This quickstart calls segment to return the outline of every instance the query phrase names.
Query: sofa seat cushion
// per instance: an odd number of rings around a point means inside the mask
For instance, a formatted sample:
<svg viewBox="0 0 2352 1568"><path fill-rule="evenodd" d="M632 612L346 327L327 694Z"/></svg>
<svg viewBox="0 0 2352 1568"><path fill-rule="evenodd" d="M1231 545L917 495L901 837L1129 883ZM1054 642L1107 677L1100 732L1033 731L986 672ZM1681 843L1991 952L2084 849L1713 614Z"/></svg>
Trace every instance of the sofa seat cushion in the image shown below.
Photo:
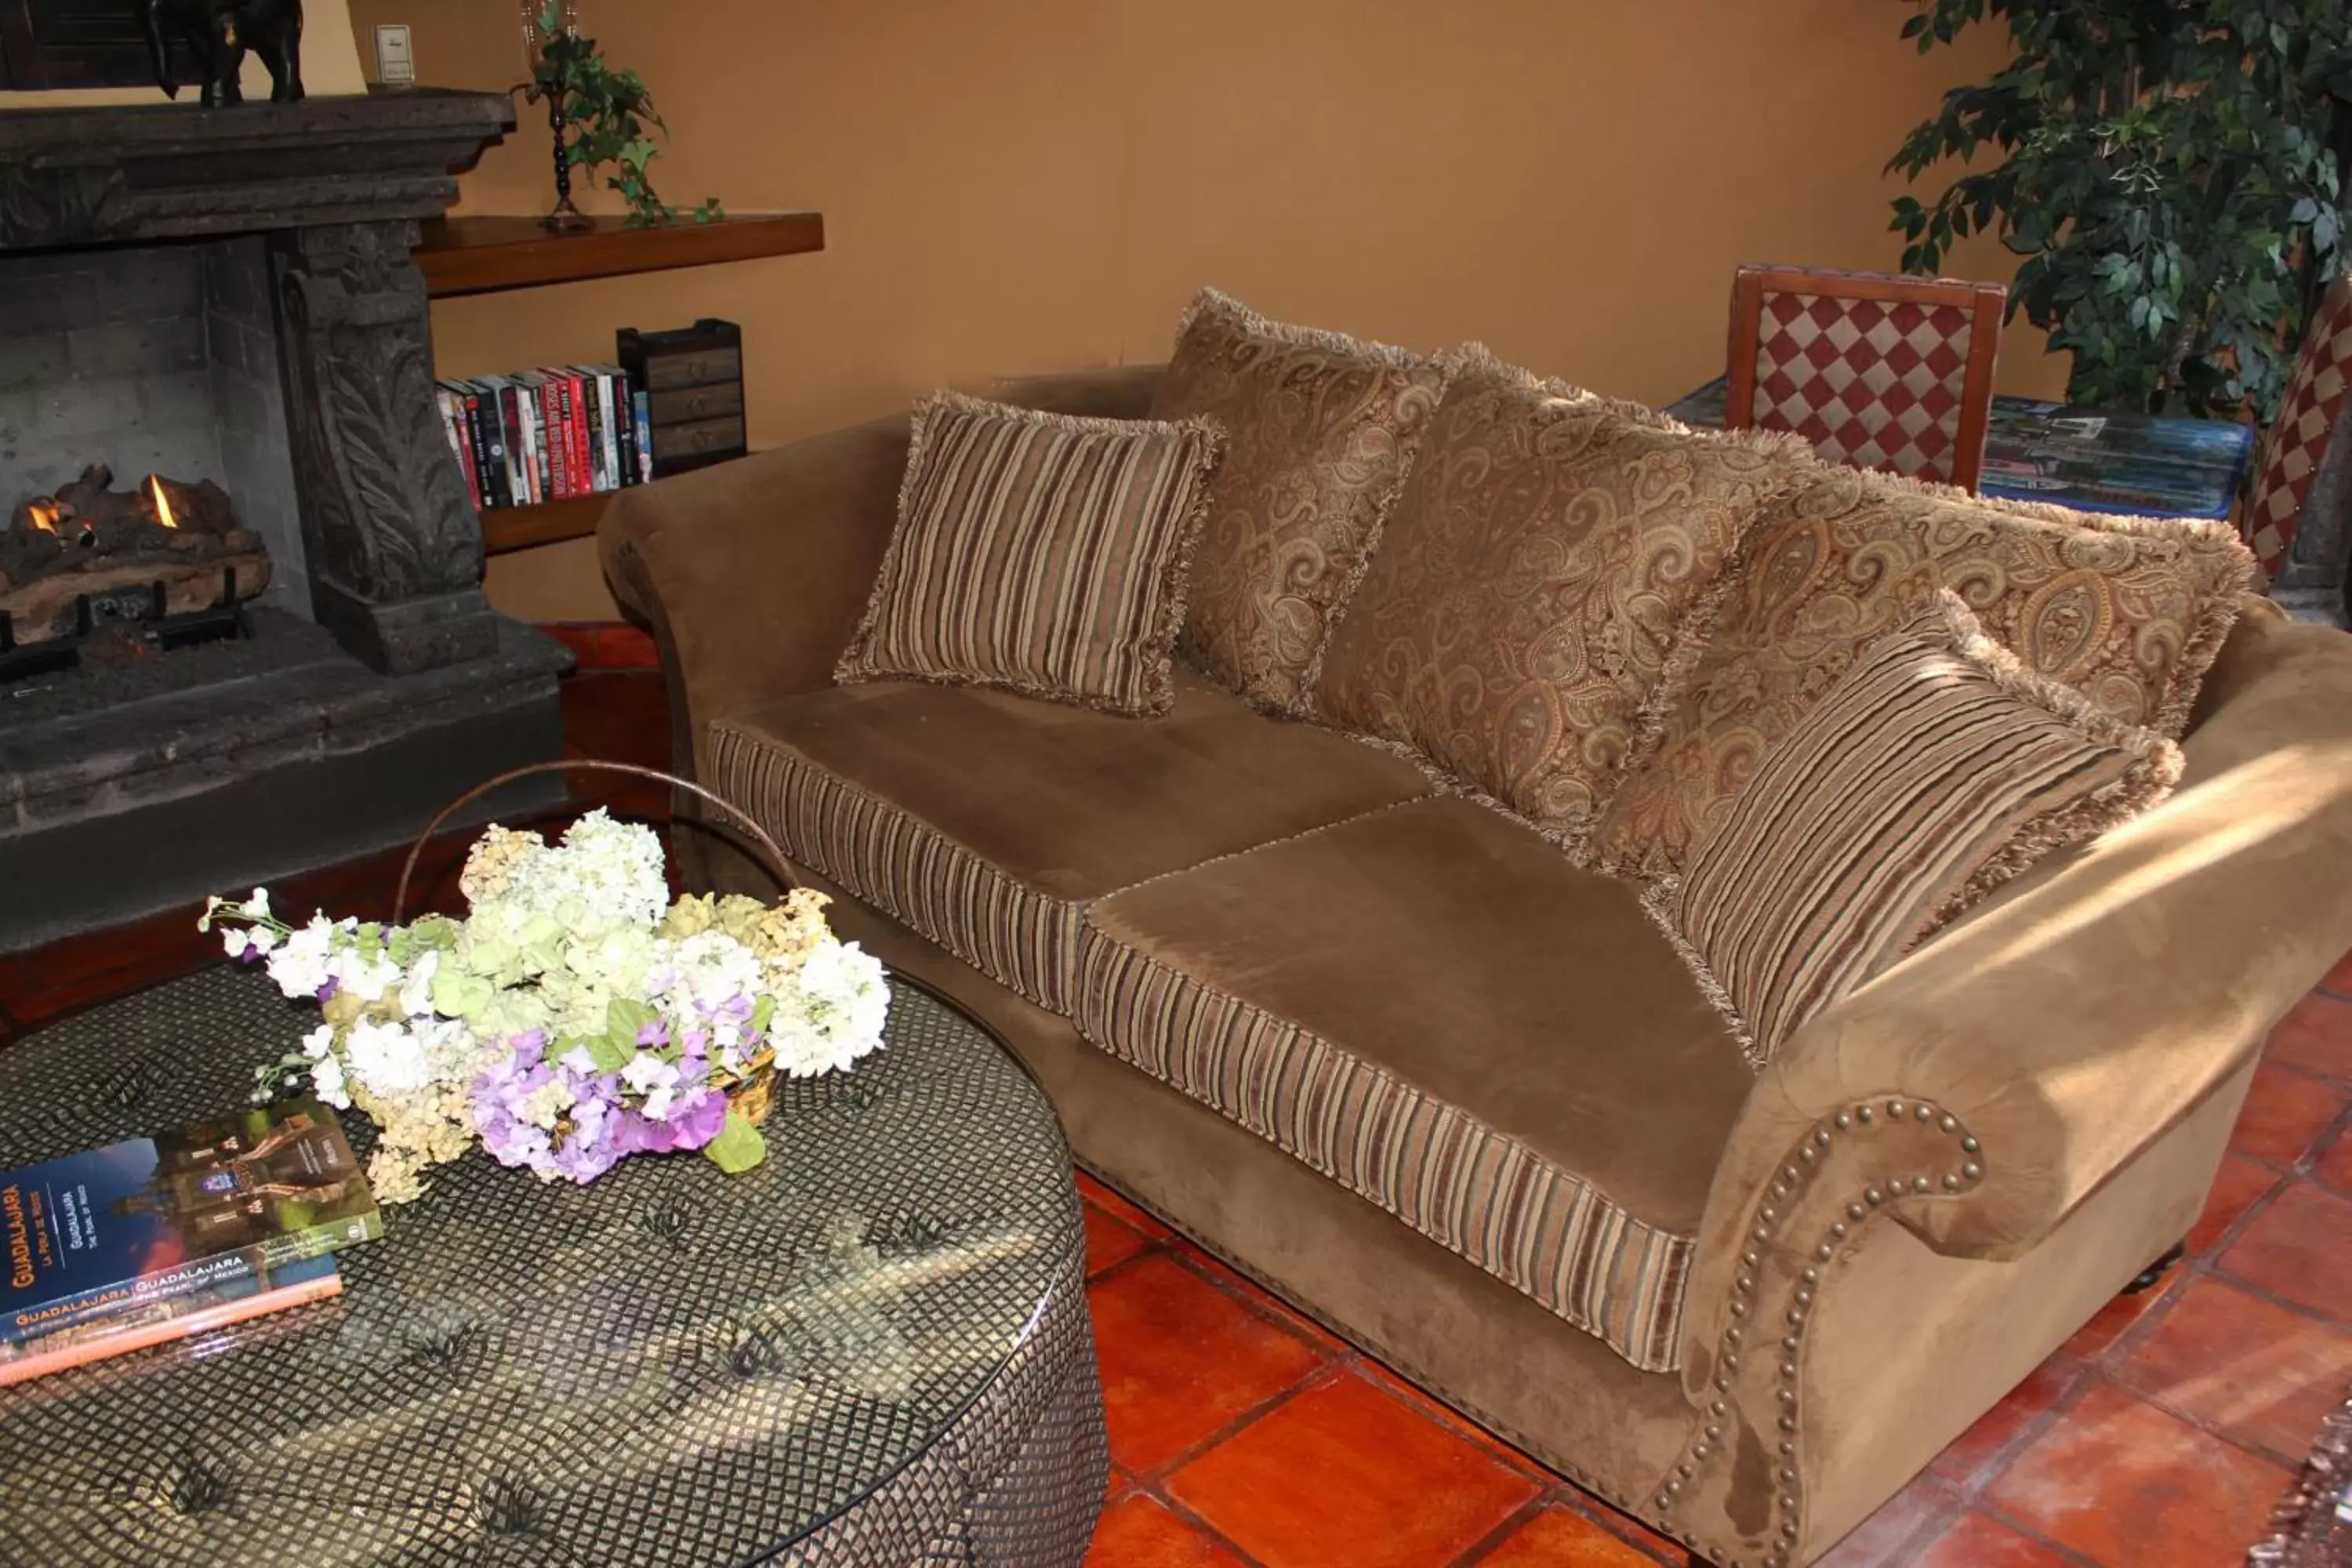
<svg viewBox="0 0 2352 1568"><path fill-rule="evenodd" d="M1529 829L1472 803L1446 796L1405 804L1132 889L1088 910L1079 955L1076 1024L1091 1041L1254 1131L1606 1342L1633 1365L1657 1372L1675 1367L1683 1289L1713 1175L1753 1080L1733 1036L1627 884L1578 869Z"/></svg>
<svg viewBox="0 0 2352 1568"><path fill-rule="evenodd" d="M1067 1013L1080 916L1088 901L1150 879L1427 793L1426 779L1413 764L1321 728L1270 720L1180 666L1171 713L1158 721L1118 717L981 689L883 681L835 687L759 704L712 722L709 739L714 789L753 813L790 855L1040 1005Z"/></svg>

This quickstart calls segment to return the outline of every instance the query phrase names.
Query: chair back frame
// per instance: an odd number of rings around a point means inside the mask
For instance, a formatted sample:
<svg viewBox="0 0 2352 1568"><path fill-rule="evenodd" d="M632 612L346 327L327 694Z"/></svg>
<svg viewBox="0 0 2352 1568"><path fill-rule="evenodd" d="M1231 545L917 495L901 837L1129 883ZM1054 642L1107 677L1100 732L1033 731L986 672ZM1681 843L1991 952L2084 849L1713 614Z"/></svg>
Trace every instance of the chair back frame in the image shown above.
<svg viewBox="0 0 2352 1568"><path fill-rule="evenodd" d="M1970 334L1952 458L1952 481L1974 494L1978 489L1990 419L1991 391L2008 289L2000 283L1942 278L1930 279L1751 263L1740 266L1736 273L1729 335L1726 426L1734 429L1753 427L1763 299L1769 291L1961 309L1970 313Z"/></svg>

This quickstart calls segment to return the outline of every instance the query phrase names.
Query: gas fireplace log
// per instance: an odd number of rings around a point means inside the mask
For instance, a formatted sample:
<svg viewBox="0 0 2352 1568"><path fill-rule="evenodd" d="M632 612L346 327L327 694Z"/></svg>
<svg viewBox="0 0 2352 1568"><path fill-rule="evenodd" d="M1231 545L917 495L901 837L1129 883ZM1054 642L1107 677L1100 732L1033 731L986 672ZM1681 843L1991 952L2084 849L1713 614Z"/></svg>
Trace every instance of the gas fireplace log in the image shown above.
<svg viewBox="0 0 2352 1568"><path fill-rule="evenodd" d="M169 614L220 607L225 582L235 603L257 595L269 583L270 563L260 536L239 526L228 495L210 480L193 483L150 475L125 489L116 489L110 468L95 463L50 496L29 499L14 509L0 540L0 610L9 613L15 639L28 644L77 634L79 620L74 602L85 595L100 600L163 584Z"/></svg>
<svg viewBox="0 0 2352 1568"><path fill-rule="evenodd" d="M23 646L75 635L78 629L76 600L82 595L100 597L129 591L142 592L159 582L166 588L165 613L176 615L221 607L225 602L223 589L232 572L234 601L241 603L260 595L270 582L271 563L266 552L257 551L205 560L100 562L90 570L52 574L20 586L0 586L0 611L8 614L15 640Z"/></svg>

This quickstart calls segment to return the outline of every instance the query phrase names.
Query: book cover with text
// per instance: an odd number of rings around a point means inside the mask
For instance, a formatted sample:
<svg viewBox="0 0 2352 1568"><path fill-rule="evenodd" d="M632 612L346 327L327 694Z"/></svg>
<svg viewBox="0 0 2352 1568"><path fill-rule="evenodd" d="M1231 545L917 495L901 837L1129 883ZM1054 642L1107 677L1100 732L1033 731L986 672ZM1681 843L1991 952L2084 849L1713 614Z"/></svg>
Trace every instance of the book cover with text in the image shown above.
<svg viewBox="0 0 2352 1568"><path fill-rule="evenodd" d="M211 1334L240 1321L340 1295L344 1285L333 1255L324 1253L196 1289L190 1294L140 1304L100 1318L76 1323L36 1339L0 1345L0 1388L156 1345Z"/></svg>
<svg viewBox="0 0 2352 1568"><path fill-rule="evenodd" d="M255 1108L151 1138L134 1139L0 1174L0 1344L26 1341L101 1317L225 1284L381 1235L381 1219L365 1175L331 1110L313 1100Z"/></svg>

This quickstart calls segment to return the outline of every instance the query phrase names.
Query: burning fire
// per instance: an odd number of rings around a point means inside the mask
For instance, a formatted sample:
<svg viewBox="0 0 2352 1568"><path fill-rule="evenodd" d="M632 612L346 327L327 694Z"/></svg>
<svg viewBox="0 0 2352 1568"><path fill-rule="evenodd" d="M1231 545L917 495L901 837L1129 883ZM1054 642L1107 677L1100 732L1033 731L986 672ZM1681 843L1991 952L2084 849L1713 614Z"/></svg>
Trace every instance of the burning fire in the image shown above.
<svg viewBox="0 0 2352 1568"><path fill-rule="evenodd" d="M41 531L55 534L58 531L57 525L62 515L62 508L54 500L35 500L30 503L30 519L34 526Z"/></svg>
<svg viewBox="0 0 2352 1568"><path fill-rule="evenodd" d="M147 482L154 505L156 520L165 528L178 528L167 494L158 477L151 474Z"/></svg>

